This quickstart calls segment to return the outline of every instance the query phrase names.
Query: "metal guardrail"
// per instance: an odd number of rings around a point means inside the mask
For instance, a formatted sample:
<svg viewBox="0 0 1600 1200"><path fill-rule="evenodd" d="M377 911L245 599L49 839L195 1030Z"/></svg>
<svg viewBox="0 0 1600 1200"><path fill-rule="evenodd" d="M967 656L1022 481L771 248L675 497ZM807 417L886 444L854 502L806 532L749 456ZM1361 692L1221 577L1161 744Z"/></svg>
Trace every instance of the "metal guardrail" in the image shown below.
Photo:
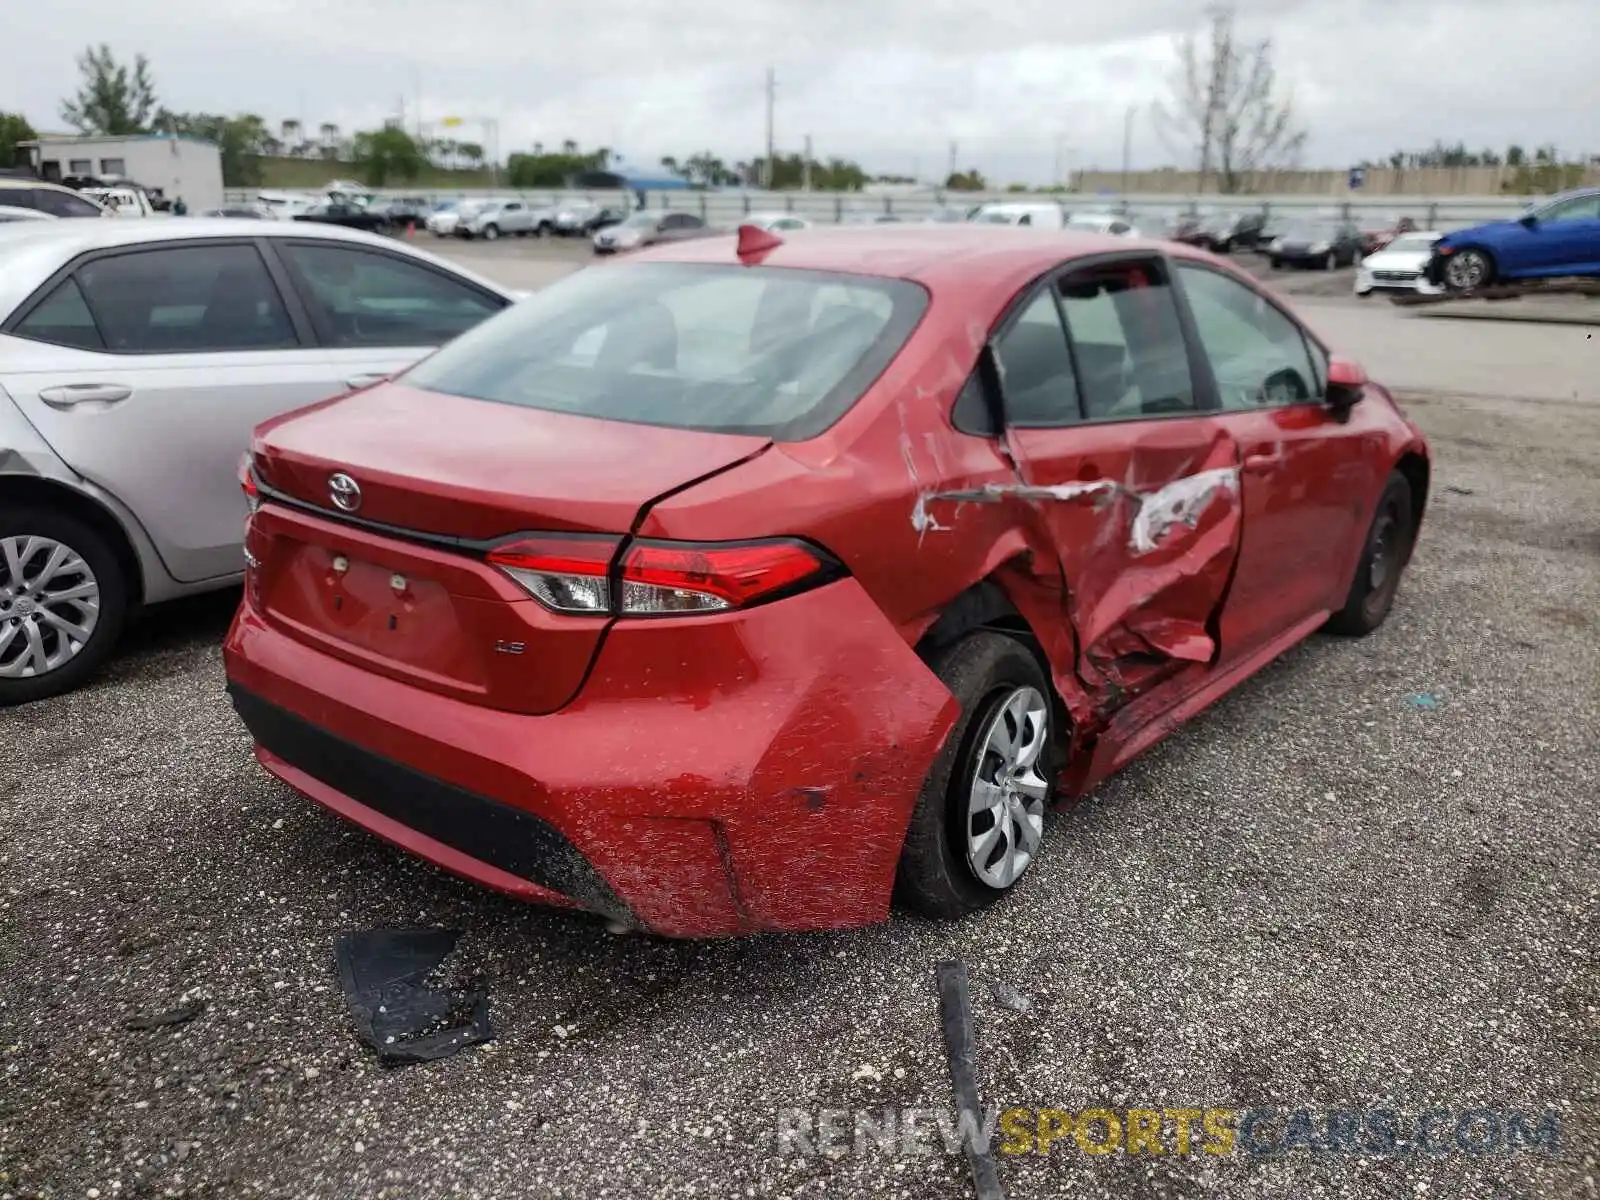
<svg viewBox="0 0 1600 1200"><path fill-rule="evenodd" d="M648 208L692 212L713 224L732 224L748 213L786 211L823 224L882 214L918 221L945 207L968 207L987 202L1059 204L1070 213L1115 211L1137 218L1139 214L1260 211L1269 217L1326 216L1384 225L1407 215L1422 229L1449 230L1518 215L1534 197L1484 196L1415 197L1366 195L1337 202L1323 196L1224 196L1047 194L930 192L880 195L871 193L698 191L646 192ZM492 191L422 192L412 189L379 189L378 195L425 196L433 203L488 198L518 198L532 205L545 205L566 197L584 196L601 204L634 205L632 193L611 191ZM249 203L256 191L232 189L226 193L229 203Z"/></svg>

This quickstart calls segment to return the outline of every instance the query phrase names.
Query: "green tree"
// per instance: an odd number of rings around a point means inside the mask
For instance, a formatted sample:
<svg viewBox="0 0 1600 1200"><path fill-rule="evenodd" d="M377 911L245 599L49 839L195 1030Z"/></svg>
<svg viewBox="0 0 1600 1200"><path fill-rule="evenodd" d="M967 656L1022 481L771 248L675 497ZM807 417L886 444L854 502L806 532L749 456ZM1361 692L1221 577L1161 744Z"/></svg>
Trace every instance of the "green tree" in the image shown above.
<svg viewBox="0 0 1600 1200"><path fill-rule="evenodd" d="M859 191L869 180L867 173L856 163L838 158L823 160L810 161L809 182L814 189L833 191ZM775 155L773 161L770 187L775 190L788 190L804 187L807 181L807 164L802 155ZM765 158L758 158L748 166L755 179L766 179Z"/></svg>
<svg viewBox="0 0 1600 1200"><path fill-rule="evenodd" d="M37 136L36 131L22 114L0 111L0 166L18 165L24 161L17 153L16 146L18 142L34 140Z"/></svg>
<svg viewBox="0 0 1600 1200"><path fill-rule="evenodd" d="M162 108L151 123L156 131L199 138L217 144L221 161L224 185L230 187L257 187L264 181L260 159L271 151L276 142L264 119L256 114L227 115L204 113L175 113Z"/></svg>
<svg viewBox="0 0 1600 1200"><path fill-rule="evenodd" d="M82 83L75 97L62 103L61 117L85 134L126 135L148 132L158 106L154 85L150 77L148 60L141 54L135 56L132 71L114 58L108 45L102 44L98 48L91 46L76 60Z"/></svg>
<svg viewBox="0 0 1600 1200"><path fill-rule="evenodd" d="M605 169L609 158L609 151L603 148L592 152L583 152L571 139L562 142L560 152L546 152L541 142L535 144L532 153L513 153L508 160L508 178L512 187L530 189L558 189L566 186L570 178L585 172Z"/></svg>
<svg viewBox="0 0 1600 1200"><path fill-rule="evenodd" d="M381 130L356 133L352 143L354 162L363 170L365 181L371 187L383 187L392 180L414 181L428 164L424 147L401 128L392 125Z"/></svg>
<svg viewBox="0 0 1600 1200"><path fill-rule="evenodd" d="M984 191L988 189L988 184L983 175L975 167L963 172L959 171L949 175L945 182L944 186L947 190L960 191Z"/></svg>

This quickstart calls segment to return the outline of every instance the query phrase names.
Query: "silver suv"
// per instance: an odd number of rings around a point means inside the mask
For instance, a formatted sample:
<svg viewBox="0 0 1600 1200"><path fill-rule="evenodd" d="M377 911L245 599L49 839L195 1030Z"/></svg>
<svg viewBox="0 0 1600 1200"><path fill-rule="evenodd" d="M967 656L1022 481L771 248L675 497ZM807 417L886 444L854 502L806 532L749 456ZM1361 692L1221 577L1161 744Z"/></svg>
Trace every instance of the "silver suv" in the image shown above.
<svg viewBox="0 0 1600 1200"><path fill-rule="evenodd" d="M462 216L455 227L455 234L467 239L478 238L491 241L505 235L525 236L537 230L537 213L521 200L509 199L484 202L480 207Z"/></svg>

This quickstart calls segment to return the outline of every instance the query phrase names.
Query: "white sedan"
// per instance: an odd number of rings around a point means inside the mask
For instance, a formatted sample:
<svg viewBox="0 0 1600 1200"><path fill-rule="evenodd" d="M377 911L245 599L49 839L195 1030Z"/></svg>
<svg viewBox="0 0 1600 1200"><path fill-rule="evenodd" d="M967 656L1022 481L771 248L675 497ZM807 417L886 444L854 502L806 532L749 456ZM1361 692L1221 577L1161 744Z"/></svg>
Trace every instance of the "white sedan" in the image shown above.
<svg viewBox="0 0 1600 1200"><path fill-rule="evenodd" d="M1442 290L1426 281L1425 270L1434 253L1434 245L1443 236L1439 231L1401 233L1382 250L1357 262L1354 286L1355 295L1364 297L1379 292L1437 294Z"/></svg>
<svg viewBox="0 0 1600 1200"><path fill-rule="evenodd" d="M1140 231L1125 218L1113 213L1075 213L1068 218L1067 227L1070 230L1101 233L1127 237L1141 237Z"/></svg>
<svg viewBox="0 0 1600 1200"><path fill-rule="evenodd" d="M154 221L53 220L0 225L0 561L0 707L70 690L107 657L131 607L235 584L243 573L242 543L246 503L236 471L254 426L272 416L383 380L518 300L519 295L400 241L330 225L198 218Z"/></svg>
<svg viewBox="0 0 1600 1200"><path fill-rule="evenodd" d="M767 232L786 232L811 228L811 221L792 213L782 212L769 212L767 213L752 213L745 216L738 222L740 226L751 226Z"/></svg>

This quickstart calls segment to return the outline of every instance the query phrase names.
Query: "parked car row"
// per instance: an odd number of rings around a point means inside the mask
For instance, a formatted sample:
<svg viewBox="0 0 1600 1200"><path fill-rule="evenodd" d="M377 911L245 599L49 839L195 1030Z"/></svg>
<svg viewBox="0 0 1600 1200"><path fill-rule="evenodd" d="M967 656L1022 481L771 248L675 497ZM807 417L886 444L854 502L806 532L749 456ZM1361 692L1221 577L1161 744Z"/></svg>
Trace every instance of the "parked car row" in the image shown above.
<svg viewBox="0 0 1600 1200"><path fill-rule="evenodd" d="M425 219L424 227L436 236L493 241L505 236L524 237L573 237L592 236L599 231L621 223L629 214L618 206L603 206L583 198L568 198L549 205L537 206L515 198L447 202L436 207Z"/></svg>

